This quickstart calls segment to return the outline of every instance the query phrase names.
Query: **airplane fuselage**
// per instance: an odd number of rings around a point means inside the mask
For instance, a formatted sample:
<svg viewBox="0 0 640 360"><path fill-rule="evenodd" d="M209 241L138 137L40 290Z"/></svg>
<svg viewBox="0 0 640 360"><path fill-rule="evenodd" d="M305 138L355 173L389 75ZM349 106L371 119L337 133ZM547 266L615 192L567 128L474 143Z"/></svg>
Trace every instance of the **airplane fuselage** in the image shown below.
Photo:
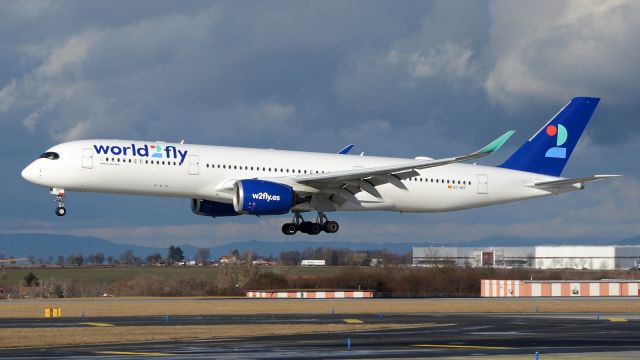
<svg viewBox="0 0 640 360"><path fill-rule="evenodd" d="M67 142L53 147L47 151L60 154L57 160L41 158L34 161L22 174L28 180L39 185L72 191L203 199L230 204L233 199L231 188L236 179L269 178L284 178L308 174L315 174L404 163L413 159L335 154L171 143L97 139ZM295 205L294 210L310 210L320 208L325 211L383 210L405 212L437 212L479 207L549 195L551 192L529 187L534 182L558 179L550 176L495 167L467 164L450 164L433 168L417 170L418 175L401 181L403 188L389 182L376 187L381 196L377 197L363 191L355 194L358 201L323 206L323 196L318 196L309 203Z"/></svg>

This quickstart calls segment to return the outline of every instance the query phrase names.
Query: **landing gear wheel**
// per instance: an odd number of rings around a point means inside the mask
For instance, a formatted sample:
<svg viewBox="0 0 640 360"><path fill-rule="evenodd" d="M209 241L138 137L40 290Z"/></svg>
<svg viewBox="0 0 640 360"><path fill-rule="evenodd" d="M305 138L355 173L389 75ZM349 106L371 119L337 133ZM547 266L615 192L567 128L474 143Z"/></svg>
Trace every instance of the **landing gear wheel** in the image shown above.
<svg viewBox="0 0 640 360"><path fill-rule="evenodd" d="M58 216L64 216L66 213L66 208L64 207L57 207L55 210L55 214Z"/></svg>
<svg viewBox="0 0 640 360"><path fill-rule="evenodd" d="M293 223L287 223L282 226L282 230L283 234L288 235L294 235L298 230L297 226Z"/></svg>
<svg viewBox="0 0 640 360"><path fill-rule="evenodd" d="M339 224L335 221L328 221L324 223L324 231L328 233L336 233L339 229Z"/></svg>
<svg viewBox="0 0 640 360"><path fill-rule="evenodd" d="M309 232L313 223L308 221L304 221L300 223L299 227L299 231L303 233L309 234Z"/></svg>
<svg viewBox="0 0 640 360"><path fill-rule="evenodd" d="M308 233L310 235L317 235L322 231L322 227L320 224L316 223L310 223L307 234Z"/></svg>
<svg viewBox="0 0 640 360"><path fill-rule="evenodd" d="M65 215L66 214L66 210L64 200L64 189L58 188L51 188L50 190L50 194L56 195L56 200L55 198L56 205L55 214L60 217Z"/></svg>

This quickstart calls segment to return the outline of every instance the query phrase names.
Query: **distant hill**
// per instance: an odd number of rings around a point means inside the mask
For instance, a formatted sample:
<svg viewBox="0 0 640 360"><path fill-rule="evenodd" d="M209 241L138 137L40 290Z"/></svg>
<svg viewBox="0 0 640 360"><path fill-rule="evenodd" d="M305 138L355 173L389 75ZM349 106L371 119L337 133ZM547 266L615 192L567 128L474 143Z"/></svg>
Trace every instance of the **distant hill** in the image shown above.
<svg viewBox="0 0 640 360"><path fill-rule="evenodd" d="M17 258L33 255L37 258L41 257L46 259L50 256L56 257L59 255L67 256L73 253L81 253L85 255L102 252L107 256L112 256L117 257L125 251L130 249L138 256L146 256L157 251L164 255L168 250L164 249L125 244L118 244L104 239L93 237L82 237L66 235L48 234L0 234L0 254L7 256L13 256Z"/></svg>
<svg viewBox="0 0 640 360"><path fill-rule="evenodd" d="M407 242L401 243L373 243L326 241L317 241L307 240L303 241L273 242L252 240L221 245L210 248L213 259L228 254L236 248L241 253L251 251L261 256L278 255L281 251L296 250L301 251L307 248L325 247L338 248L346 248L354 250L386 250L400 254L411 252L413 246L460 246L473 247L506 246L561 245L640 245L640 235L627 239L615 239L607 240L591 238L573 239L541 239L506 237L492 237L466 242L444 244ZM151 247L127 244L121 244L100 238L50 234L0 234L0 253L6 256L23 257L30 255L46 259L50 256L56 257L60 255L68 256L73 253L81 253L85 255L102 252L107 256L118 257L127 250L131 250L138 256L143 258L157 251L164 256L167 252L167 247ZM176 244L182 248L187 258L193 257L198 247L187 244Z"/></svg>

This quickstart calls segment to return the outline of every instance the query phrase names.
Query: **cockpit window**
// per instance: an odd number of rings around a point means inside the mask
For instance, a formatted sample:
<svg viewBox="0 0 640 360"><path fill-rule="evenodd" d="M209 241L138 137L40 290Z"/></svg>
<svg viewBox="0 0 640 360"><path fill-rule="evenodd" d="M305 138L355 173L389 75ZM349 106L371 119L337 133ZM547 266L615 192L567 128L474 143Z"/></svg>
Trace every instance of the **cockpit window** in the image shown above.
<svg viewBox="0 0 640 360"><path fill-rule="evenodd" d="M51 160L56 160L60 158L59 154L55 152L45 152L39 157L41 158L45 158Z"/></svg>

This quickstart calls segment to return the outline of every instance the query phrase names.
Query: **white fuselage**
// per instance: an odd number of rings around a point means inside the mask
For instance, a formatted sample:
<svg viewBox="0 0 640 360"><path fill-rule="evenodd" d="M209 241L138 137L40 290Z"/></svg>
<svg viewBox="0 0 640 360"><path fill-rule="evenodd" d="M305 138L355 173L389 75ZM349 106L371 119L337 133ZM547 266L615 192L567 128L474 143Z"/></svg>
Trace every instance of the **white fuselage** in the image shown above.
<svg viewBox="0 0 640 360"><path fill-rule="evenodd" d="M35 184L72 191L192 198L232 203L232 185L235 180L257 178L284 178L307 174L312 174L404 163L408 159L275 150L120 140L84 140L64 143L47 150L59 154L59 159L38 158L23 171L23 177ZM559 179L555 177L494 167L466 164L451 164L417 171L419 176L401 181L407 189L388 183L376 187L382 197L375 197L364 191L356 193L358 203L349 202L331 207L322 206L322 198L313 198L311 203L297 205L293 210L312 210L335 211L382 210L406 212L438 212L478 207L549 195L552 193L528 186L536 182ZM154 146L162 150L153 151Z"/></svg>

